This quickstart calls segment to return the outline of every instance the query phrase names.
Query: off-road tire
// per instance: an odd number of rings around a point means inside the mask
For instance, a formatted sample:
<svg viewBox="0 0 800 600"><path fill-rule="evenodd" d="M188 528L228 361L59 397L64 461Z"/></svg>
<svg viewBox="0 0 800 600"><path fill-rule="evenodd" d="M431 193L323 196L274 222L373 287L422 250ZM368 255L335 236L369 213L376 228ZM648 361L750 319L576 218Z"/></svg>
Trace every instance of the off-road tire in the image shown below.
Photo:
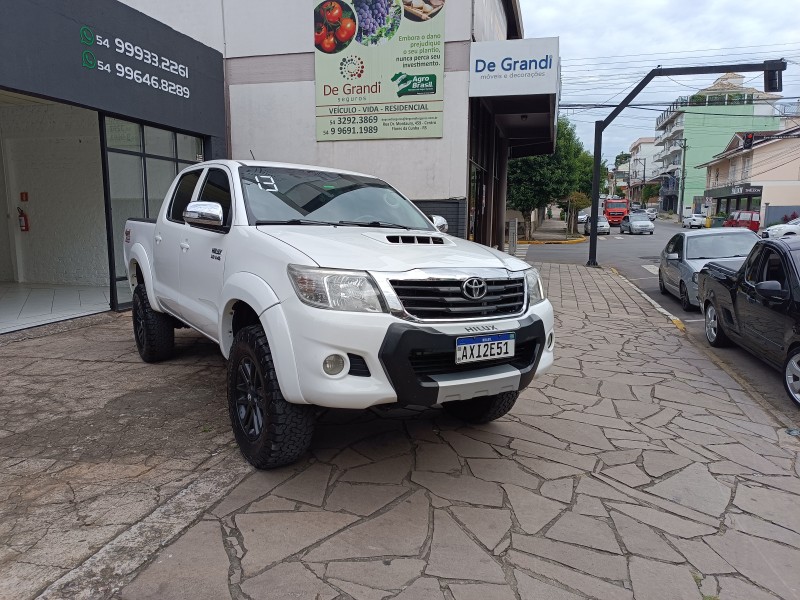
<svg viewBox="0 0 800 600"><path fill-rule="evenodd" d="M707 341L713 348L725 347L730 345L730 340L725 332L718 312L714 303L710 301L706 303L703 313L704 317L704 328Z"/></svg>
<svg viewBox="0 0 800 600"><path fill-rule="evenodd" d="M260 325L253 325L243 328L238 332L233 343L228 364L227 390L229 413L234 434L242 454L248 462L258 469L271 469L294 463L306 453L310 445L314 427L314 406L288 403L282 395L266 335ZM260 428L256 425L260 419Z"/></svg>
<svg viewBox="0 0 800 600"><path fill-rule="evenodd" d="M494 421L509 412L514 405L519 395L518 391L513 392L505 392L500 394L475 398L468 400L445 402L443 406L444 410L454 417L469 423L479 424Z"/></svg>
<svg viewBox="0 0 800 600"><path fill-rule="evenodd" d="M175 338L173 317L153 310L149 303L145 286L139 283L134 289L132 304L132 320L135 340L138 352L143 361L150 363L162 361L171 357L174 352L174 346Z"/></svg>

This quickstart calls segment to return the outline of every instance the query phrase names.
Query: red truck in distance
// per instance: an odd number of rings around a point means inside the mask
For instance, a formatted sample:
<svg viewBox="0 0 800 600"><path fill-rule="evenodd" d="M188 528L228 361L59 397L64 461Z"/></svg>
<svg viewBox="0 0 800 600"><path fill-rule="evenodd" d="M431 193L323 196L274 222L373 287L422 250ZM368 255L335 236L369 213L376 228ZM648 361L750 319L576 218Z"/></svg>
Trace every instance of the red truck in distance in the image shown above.
<svg viewBox="0 0 800 600"><path fill-rule="evenodd" d="M604 211L603 213L606 217L611 225L615 226L619 226L625 216L629 214L629 204L627 199L621 198L607 198L605 201Z"/></svg>

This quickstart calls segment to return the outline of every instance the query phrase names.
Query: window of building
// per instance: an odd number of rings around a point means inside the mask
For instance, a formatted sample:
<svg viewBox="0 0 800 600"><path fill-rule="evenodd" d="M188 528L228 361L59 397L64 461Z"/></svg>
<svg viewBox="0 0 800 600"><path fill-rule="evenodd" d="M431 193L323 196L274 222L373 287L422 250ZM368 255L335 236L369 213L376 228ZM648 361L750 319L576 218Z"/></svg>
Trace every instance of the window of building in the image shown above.
<svg viewBox="0 0 800 600"><path fill-rule="evenodd" d="M742 180L745 181L749 179L750 175L751 168L752 162L752 156L751 154L744 157L743 159L742 176Z"/></svg>
<svg viewBox="0 0 800 600"><path fill-rule="evenodd" d="M730 164L729 177L729 182L734 184L737 180L738 168L738 159L736 160L732 160Z"/></svg>
<svg viewBox="0 0 800 600"><path fill-rule="evenodd" d="M108 191L111 213L111 229L109 239L114 259L113 279L116 283L116 301L111 304L116 308L131 302L131 295L126 279L126 273L121 244L125 221L130 218L146 218L155 219L172 182L178 171L203 159L202 150L203 138L105 116L102 120L102 134L105 148L108 179Z"/></svg>

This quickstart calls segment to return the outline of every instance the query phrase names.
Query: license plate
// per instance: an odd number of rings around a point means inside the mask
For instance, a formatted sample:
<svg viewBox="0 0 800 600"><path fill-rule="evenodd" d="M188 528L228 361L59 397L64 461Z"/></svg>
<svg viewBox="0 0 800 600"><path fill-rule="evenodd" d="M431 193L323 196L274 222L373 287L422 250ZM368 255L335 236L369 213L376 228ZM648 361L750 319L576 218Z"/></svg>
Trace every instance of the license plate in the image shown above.
<svg viewBox="0 0 800 600"><path fill-rule="evenodd" d="M505 357L513 357L515 353L515 333L498 333L500 334L485 335L457 338L455 362L459 364L492 360Z"/></svg>

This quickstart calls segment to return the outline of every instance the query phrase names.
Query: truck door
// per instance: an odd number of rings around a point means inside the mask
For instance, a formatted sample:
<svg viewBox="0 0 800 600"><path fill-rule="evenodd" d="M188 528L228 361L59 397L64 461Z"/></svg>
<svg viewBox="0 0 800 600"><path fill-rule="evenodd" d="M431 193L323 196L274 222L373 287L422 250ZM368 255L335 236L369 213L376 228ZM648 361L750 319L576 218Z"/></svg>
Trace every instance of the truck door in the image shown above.
<svg viewBox="0 0 800 600"><path fill-rule="evenodd" d="M163 218L159 218L156 223L153 245L154 263L153 268L154 292L162 306L177 316L183 316L179 300L180 292L180 258L182 251L181 246L183 234L188 228L183 219L183 211L195 195L197 185L203 169L197 169L183 174L174 189L170 203Z"/></svg>
<svg viewBox="0 0 800 600"><path fill-rule="evenodd" d="M187 247L181 254L181 294L186 320L203 333L216 340L218 336L218 324L222 307L220 306L223 283L224 267L227 255L227 243L233 217L233 207L230 176L225 168L216 167L208 169L201 184L197 201L214 202L222 205L224 226L220 229L189 226L184 230L184 242Z"/></svg>
<svg viewBox="0 0 800 600"><path fill-rule="evenodd" d="M786 331L792 329L794 324L789 312L791 299L781 300L770 300L760 295L753 286L748 291L746 309L747 313L744 323L753 349L761 352L771 361L777 364L782 364L785 352L784 343ZM784 290L790 290L789 273L787 267L779 253L774 249L766 248L755 278L754 285L766 281L778 281Z"/></svg>

